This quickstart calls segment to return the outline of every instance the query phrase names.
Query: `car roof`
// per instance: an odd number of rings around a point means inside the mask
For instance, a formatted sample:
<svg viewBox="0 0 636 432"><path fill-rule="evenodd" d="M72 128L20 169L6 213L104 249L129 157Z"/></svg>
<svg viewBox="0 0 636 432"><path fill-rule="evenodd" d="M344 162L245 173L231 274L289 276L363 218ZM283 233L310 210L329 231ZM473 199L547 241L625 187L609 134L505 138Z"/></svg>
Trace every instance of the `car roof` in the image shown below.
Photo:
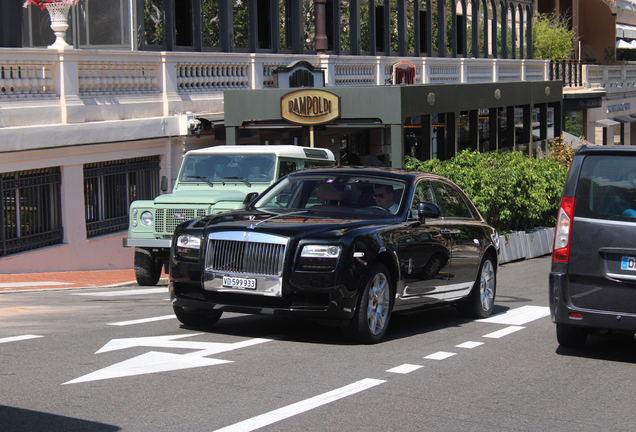
<svg viewBox="0 0 636 432"><path fill-rule="evenodd" d="M576 151L576 155L598 154L603 153L608 154L627 153L631 153L636 152L636 146L628 145L583 145Z"/></svg>
<svg viewBox="0 0 636 432"><path fill-rule="evenodd" d="M235 154L239 153L248 155L253 154L274 154L279 157L286 157L306 159L314 159L335 161L335 157L330 150L322 148L314 148L289 145L220 145L218 146L210 147L189 151L188 154Z"/></svg>
<svg viewBox="0 0 636 432"><path fill-rule="evenodd" d="M418 176L422 176L433 179L445 179L444 177L430 173L415 170L411 170L399 168L382 167L350 166L340 166L342 167L319 168L313 168L297 171L289 175L294 176L309 174L318 174L320 173L338 175L372 175L376 176L398 178L404 180L413 180Z"/></svg>

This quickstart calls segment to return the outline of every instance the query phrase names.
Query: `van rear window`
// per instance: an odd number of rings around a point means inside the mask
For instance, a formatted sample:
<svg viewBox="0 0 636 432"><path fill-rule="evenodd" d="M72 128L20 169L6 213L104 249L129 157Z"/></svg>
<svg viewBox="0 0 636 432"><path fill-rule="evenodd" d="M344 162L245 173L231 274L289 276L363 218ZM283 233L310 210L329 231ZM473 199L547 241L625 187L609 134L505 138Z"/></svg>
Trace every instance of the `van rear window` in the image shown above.
<svg viewBox="0 0 636 432"><path fill-rule="evenodd" d="M576 193L576 203L575 216L600 219L622 220L636 222L636 158L625 156L600 155L596 156L591 155L584 159Z"/></svg>

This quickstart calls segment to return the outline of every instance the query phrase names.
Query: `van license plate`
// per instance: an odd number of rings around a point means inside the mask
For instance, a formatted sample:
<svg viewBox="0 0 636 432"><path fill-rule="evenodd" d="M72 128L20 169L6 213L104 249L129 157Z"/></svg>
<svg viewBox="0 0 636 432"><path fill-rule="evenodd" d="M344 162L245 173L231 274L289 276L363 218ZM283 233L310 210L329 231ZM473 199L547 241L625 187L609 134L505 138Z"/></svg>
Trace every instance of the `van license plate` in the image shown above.
<svg viewBox="0 0 636 432"><path fill-rule="evenodd" d="M636 271L636 258L634 257L623 256L622 258L621 265L621 269L624 270Z"/></svg>
<svg viewBox="0 0 636 432"><path fill-rule="evenodd" d="M227 287L239 289L256 289L256 279L246 278L242 278L230 277L224 276L222 283L224 287Z"/></svg>

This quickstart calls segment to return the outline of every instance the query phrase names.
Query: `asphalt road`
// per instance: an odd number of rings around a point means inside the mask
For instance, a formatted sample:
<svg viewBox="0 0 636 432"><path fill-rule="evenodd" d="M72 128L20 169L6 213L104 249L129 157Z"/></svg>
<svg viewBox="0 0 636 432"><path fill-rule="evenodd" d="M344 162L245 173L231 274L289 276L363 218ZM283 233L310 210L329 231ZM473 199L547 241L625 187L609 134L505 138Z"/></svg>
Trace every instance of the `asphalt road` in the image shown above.
<svg viewBox="0 0 636 432"><path fill-rule="evenodd" d="M547 285L550 257L502 265L499 271L495 318L489 322L464 320L452 307L393 316L385 343L369 346L347 344L338 330L303 321L274 317L225 314L212 330L185 328L174 318L165 290L131 288L98 288L0 294L0 432L29 431L206 431L225 430L300 431L621 431L636 430L634 371L636 341L626 337L591 337L585 350L566 350L557 346L554 327L547 313Z"/></svg>

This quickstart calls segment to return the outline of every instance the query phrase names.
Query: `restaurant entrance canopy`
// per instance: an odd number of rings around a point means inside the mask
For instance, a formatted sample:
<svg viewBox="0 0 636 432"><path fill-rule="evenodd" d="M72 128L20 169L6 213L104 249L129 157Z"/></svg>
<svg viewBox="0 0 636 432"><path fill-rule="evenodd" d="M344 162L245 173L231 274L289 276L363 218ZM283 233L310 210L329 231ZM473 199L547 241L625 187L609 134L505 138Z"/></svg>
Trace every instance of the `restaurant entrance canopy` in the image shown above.
<svg viewBox="0 0 636 432"><path fill-rule="evenodd" d="M562 97L561 81L528 81L515 83L441 84L353 87L331 87L319 88L243 90L225 90L224 95L226 135L227 144L237 144L237 128L271 127L312 127L319 125L326 128L354 125L361 127L376 127L381 126L390 128L391 156L393 166L401 166L404 155L404 126L413 127L408 122L414 118L421 118L423 148L431 148L433 138L432 129L434 116L442 114L445 122L444 157L450 157L458 152L458 138L457 127L461 112L467 114L468 121L478 121L479 112L489 111L490 130L497 131L489 135L491 151L497 149L500 133L506 133L510 143L515 140L515 127L504 131L494 125L500 124L502 110L506 109L508 124L517 124L514 115L517 108L523 111L522 134L530 140L532 136L532 117L537 107L540 112L538 129L542 139L546 139L548 124L547 107L554 108L554 137L561 133ZM476 132L471 140L478 140Z"/></svg>

